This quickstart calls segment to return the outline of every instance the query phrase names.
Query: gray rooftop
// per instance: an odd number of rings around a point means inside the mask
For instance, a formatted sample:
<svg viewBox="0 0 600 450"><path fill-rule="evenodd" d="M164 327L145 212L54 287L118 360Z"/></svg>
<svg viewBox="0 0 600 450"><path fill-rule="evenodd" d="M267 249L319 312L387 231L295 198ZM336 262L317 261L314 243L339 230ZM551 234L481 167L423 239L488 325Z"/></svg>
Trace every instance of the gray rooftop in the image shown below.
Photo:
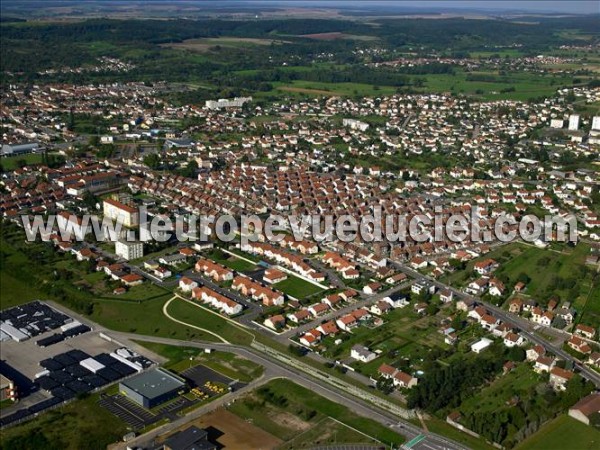
<svg viewBox="0 0 600 450"><path fill-rule="evenodd" d="M152 398L157 397L173 390L182 388L185 384L183 380L162 368L157 368L142 373L129 379L122 381L121 384L136 392L137 392L147 398Z"/></svg>

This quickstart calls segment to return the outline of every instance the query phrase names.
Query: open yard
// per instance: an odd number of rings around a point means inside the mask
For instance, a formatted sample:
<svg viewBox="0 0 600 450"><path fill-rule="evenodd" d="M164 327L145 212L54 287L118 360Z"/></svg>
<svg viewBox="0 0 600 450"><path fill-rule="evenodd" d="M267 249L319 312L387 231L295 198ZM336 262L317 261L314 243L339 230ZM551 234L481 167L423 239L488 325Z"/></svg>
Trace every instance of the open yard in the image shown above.
<svg viewBox="0 0 600 450"><path fill-rule="evenodd" d="M516 448L519 450L563 450L567 449L588 450L597 449L600 444L600 431L584 424L566 415L562 415L544 426L534 435L526 440Z"/></svg>
<svg viewBox="0 0 600 450"><path fill-rule="evenodd" d="M232 269L239 272L243 272L252 270L256 268L256 265L249 262L245 260L225 253L219 249L214 249L206 255L206 256L214 261Z"/></svg>
<svg viewBox="0 0 600 450"><path fill-rule="evenodd" d="M217 340L213 336L181 325L165 318L162 312L163 306L172 296L168 294L158 298L144 302L136 302L125 300L97 300L91 319L111 329L119 331L143 334L169 337L177 339L198 339L212 341Z"/></svg>
<svg viewBox="0 0 600 450"><path fill-rule="evenodd" d="M4 169L8 171L17 169L22 165L40 164L42 161L42 153L35 153L33 154L27 154L19 156L13 156L0 159L0 164Z"/></svg>

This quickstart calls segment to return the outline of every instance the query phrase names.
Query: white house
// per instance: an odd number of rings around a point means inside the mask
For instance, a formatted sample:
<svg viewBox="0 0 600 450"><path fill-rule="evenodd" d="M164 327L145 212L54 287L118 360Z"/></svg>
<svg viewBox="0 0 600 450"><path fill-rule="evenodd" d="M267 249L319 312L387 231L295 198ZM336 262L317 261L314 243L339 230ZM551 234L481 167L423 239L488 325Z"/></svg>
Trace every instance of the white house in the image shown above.
<svg viewBox="0 0 600 450"><path fill-rule="evenodd" d="M367 348L363 346L359 345L352 346L350 357L360 362L367 363L374 360L378 356L373 352L372 352Z"/></svg>

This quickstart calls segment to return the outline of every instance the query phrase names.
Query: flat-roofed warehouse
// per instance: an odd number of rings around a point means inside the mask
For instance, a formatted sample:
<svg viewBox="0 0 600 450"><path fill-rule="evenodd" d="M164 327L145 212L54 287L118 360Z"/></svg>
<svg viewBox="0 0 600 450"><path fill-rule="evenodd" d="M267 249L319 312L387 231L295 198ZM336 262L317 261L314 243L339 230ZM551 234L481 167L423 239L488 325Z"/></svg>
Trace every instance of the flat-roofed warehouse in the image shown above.
<svg viewBox="0 0 600 450"><path fill-rule="evenodd" d="M185 388L185 384L184 380L161 368L157 368L142 373L119 383L119 388L120 392L140 405L146 408L152 408L170 399L175 397Z"/></svg>

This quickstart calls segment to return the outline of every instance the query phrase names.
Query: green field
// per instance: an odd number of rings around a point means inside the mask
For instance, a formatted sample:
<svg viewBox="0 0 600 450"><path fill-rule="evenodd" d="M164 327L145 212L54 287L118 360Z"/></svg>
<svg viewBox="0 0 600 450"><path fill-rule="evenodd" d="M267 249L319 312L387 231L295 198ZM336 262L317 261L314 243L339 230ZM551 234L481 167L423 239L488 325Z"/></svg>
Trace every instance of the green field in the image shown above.
<svg viewBox="0 0 600 450"><path fill-rule="evenodd" d="M279 290L286 294L298 299L302 299L320 292L323 292L323 289L298 277L288 274L287 273L288 278L287 279L273 285L274 288Z"/></svg>
<svg viewBox="0 0 600 450"><path fill-rule="evenodd" d="M568 416L562 415L544 426L533 436L529 438L516 448L519 450L563 450L567 449L580 450L590 450L597 449L600 445L600 431L584 424Z"/></svg>
<svg viewBox="0 0 600 450"><path fill-rule="evenodd" d="M397 89L391 86L377 86L359 83L336 83L320 82L299 80L295 80L290 83L273 83L276 92L288 94L296 94L314 96L330 96L334 95L347 96L368 96L391 95L395 93Z"/></svg>
<svg viewBox="0 0 600 450"><path fill-rule="evenodd" d="M564 245L553 245L546 249L541 249L534 246L520 243L512 243L507 245L500 247L489 253L468 263L465 270L455 272L445 277L446 281L457 286L464 286L471 275L475 263L483 259L492 258L500 263L500 268L495 271L494 276L506 276L509 281L507 288L511 290L520 274L524 273L531 279L526 288L525 295L534 297L536 300L546 302L552 294L559 296L561 300L570 301L573 306L581 312L586 305L587 301L593 297L589 295L593 276L590 269L585 267L585 259L589 251L589 246L584 243L580 243L574 248ZM575 282L576 289L553 284L558 278Z"/></svg>
<svg viewBox="0 0 600 450"><path fill-rule="evenodd" d="M167 294L150 301L140 302L135 302L123 300L100 300L96 302L91 319L111 329L118 331L167 337L186 340L193 339L212 341L217 339L212 336L171 321L164 317L162 310L164 304L172 297Z"/></svg>
<svg viewBox="0 0 600 450"><path fill-rule="evenodd" d="M450 92L458 94L468 94L480 96L486 100L497 100L502 99L523 100L543 96L549 96L555 93L560 86L572 86L572 79L565 77L556 78L542 75L512 72L503 77L497 74L479 73L466 74L461 72L453 74L432 74L421 76L425 81L423 92ZM495 81L486 81L468 80L468 76L477 76L478 74L491 75ZM501 91L514 88L513 92L503 92Z"/></svg>
<svg viewBox="0 0 600 450"><path fill-rule="evenodd" d="M347 434L341 433L333 434L329 432L314 436L321 436L315 441L311 439L310 443L323 445L335 442L353 442L362 436L361 442L373 442L374 439L387 445L391 443L397 446L405 441L403 437L372 420L357 415L346 407L324 398L305 388L285 379L277 379L270 382L245 398L238 400L229 407L230 411L245 419L251 419L253 424L281 439L287 441L298 439L298 435L302 432L319 425L323 420L332 417L356 431ZM352 440L346 440L345 436L349 436ZM300 446L296 440L295 445ZM357 431L366 435L360 435Z"/></svg>
<svg viewBox="0 0 600 450"><path fill-rule="evenodd" d="M175 318L191 325L207 329L217 334L232 343L249 345L253 338L253 334L244 330L240 327L232 324L222 317L203 308L198 307L182 299L175 299L169 306L168 312ZM209 340L214 341L216 338L212 336ZM173 325L180 326L178 323Z"/></svg>

